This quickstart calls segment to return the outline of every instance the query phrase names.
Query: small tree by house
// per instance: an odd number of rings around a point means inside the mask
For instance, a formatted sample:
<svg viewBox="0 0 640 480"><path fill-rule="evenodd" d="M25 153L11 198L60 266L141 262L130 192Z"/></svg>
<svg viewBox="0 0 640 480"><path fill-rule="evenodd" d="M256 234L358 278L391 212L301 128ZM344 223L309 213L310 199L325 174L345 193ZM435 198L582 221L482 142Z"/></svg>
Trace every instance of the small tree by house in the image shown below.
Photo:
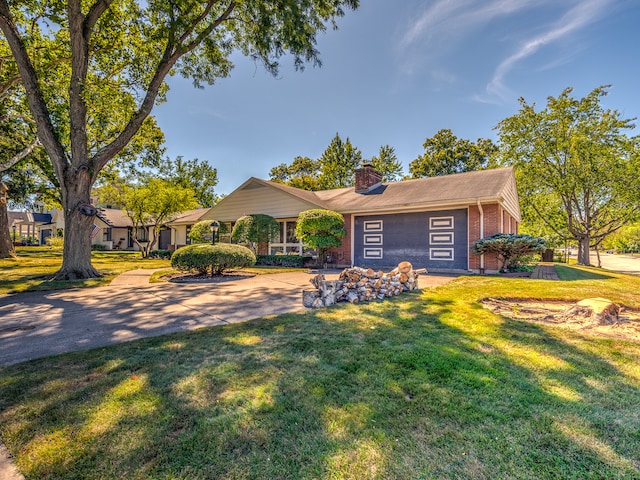
<svg viewBox="0 0 640 480"><path fill-rule="evenodd" d="M544 239L522 234L507 234L501 233L477 241L473 244L472 249L473 253L477 255L492 253L497 255L500 263L500 271L505 272L508 268L516 263L518 259L526 255L543 252L546 248L546 243Z"/></svg>
<svg viewBox="0 0 640 480"><path fill-rule="evenodd" d="M253 214L244 216L238 219L235 224L231 235L233 240L239 243L244 243L256 254L260 243L266 243L272 241L279 232L279 225L276 219L268 215L262 214Z"/></svg>
<svg viewBox="0 0 640 480"><path fill-rule="evenodd" d="M190 240L194 244L211 243L211 234L212 236L211 226L212 220L202 220L193 225L190 230L189 235ZM226 225L222 222L218 222L219 226L218 234L223 234L228 233Z"/></svg>
<svg viewBox="0 0 640 480"><path fill-rule="evenodd" d="M322 209L311 209L300 213L297 221L296 230L296 236L304 243L313 248L318 249L318 261L320 265L325 264L326 254L329 247L338 247L342 244L341 239L346 236L346 231L344 227L344 217L339 213L334 211Z"/></svg>
<svg viewBox="0 0 640 480"><path fill-rule="evenodd" d="M138 246L144 258L148 257L149 253L155 246L158 241L161 228L178 214L196 207L197 203L193 191L174 185L162 179L150 178L146 184L137 186L127 185L110 186L102 189L100 195L103 200L109 200L122 206L132 223L133 229L136 234L133 239ZM145 236L148 227L149 237Z"/></svg>

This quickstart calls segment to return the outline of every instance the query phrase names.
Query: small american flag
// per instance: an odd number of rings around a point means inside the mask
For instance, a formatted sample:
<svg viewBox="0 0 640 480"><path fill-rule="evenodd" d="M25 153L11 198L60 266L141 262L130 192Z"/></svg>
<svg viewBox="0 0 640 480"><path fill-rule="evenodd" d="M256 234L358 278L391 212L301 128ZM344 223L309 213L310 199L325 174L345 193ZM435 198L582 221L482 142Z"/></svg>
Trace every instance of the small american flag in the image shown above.
<svg viewBox="0 0 640 480"><path fill-rule="evenodd" d="M93 226L91 232L91 239L94 239L100 229L96 224L93 224Z"/></svg>

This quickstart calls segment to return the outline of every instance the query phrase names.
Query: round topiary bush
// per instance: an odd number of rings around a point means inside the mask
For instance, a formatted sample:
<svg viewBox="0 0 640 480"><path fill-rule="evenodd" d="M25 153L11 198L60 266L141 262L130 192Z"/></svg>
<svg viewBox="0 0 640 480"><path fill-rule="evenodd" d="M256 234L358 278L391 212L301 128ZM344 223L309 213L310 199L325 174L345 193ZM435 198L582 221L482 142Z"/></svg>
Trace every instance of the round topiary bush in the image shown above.
<svg viewBox="0 0 640 480"><path fill-rule="evenodd" d="M217 245L201 244L190 245L178 249L174 252L171 258L172 267L181 270L192 271L196 271L204 275L211 271L211 276L222 274L226 270L247 267L254 265L256 261L254 253L249 249L240 245L222 243Z"/></svg>

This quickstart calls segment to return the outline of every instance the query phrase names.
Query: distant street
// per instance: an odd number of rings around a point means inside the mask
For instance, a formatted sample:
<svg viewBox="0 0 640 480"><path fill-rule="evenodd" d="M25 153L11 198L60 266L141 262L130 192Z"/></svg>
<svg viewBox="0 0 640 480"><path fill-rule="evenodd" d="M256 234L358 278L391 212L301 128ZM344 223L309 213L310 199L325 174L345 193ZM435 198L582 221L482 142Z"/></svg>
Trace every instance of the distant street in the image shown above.
<svg viewBox="0 0 640 480"><path fill-rule="evenodd" d="M609 270L640 276L640 256L606 254L601 252L600 255L602 267ZM590 262L593 266L597 266L597 257L595 252L591 252Z"/></svg>

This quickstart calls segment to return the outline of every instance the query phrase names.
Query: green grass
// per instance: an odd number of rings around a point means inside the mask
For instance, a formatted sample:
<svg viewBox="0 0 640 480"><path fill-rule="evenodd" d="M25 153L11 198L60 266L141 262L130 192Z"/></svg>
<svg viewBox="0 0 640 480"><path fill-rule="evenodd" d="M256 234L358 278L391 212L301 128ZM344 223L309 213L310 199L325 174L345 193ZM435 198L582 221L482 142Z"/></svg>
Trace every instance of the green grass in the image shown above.
<svg viewBox="0 0 640 480"><path fill-rule="evenodd" d="M53 275L59 268L62 262L62 250L50 247L17 247L18 259L0 259L0 294L44 290L54 290L81 287L88 287L108 285L114 277L129 270L139 269L168 267L170 264L169 260L143 259L139 252L112 251L92 251L92 263L97 270L104 274L103 278L73 281L58 281L50 280Z"/></svg>
<svg viewBox="0 0 640 480"><path fill-rule="evenodd" d="M476 300L486 297L524 297L575 300L589 296L604 297L639 309L640 278L610 273L606 278L562 282L492 277L462 277L442 287L370 304L346 305L157 338L43 359L0 369L0 434L27 479L106 478L151 479L365 479L640 478L640 343L592 336L587 333L502 318L482 308Z"/></svg>
<svg viewBox="0 0 640 480"><path fill-rule="evenodd" d="M578 266L571 267L564 265L560 265L556 264L555 267L557 273L560 279L565 281L584 280L597 280L599 279L604 280L612 278L608 273L602 273L602 269L597 269L593 267L576 267Z"/></svg>

